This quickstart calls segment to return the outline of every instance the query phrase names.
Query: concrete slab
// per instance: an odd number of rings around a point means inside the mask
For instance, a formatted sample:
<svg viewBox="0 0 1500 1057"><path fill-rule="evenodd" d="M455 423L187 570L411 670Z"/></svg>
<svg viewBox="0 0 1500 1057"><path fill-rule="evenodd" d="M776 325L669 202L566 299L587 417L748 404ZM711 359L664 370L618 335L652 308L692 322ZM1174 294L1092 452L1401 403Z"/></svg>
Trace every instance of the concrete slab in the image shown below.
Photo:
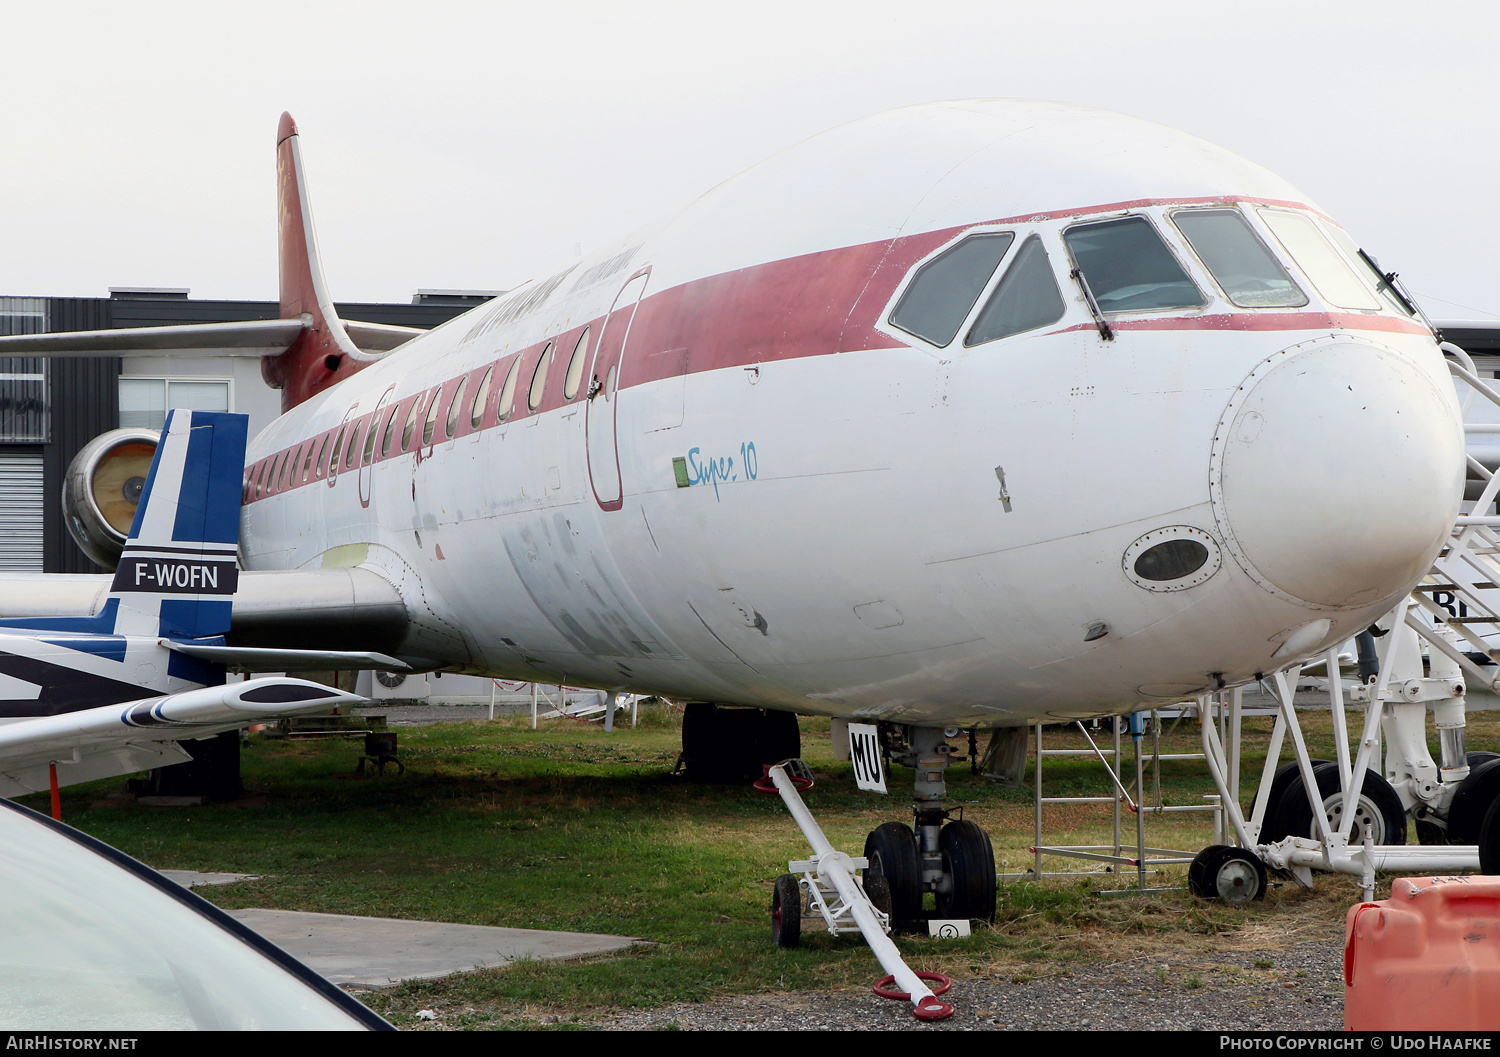
<svg viewBox="0 0 1500 1057"><path fill-rule="evenodd" d="M503 966L520 959L570 959L618 952L645 941L630 937L454 924L251 908L227 912L334 983L371 988L392 987L407 979L436 978L479 968Z"/></svg>
<svg viewBox="0 0 1500 1057"><path fill-rule="evenodd" d="M260 879L261 875L218 872L208 872L188 870L169 870L157 871L185 888L232 884L242 881Z"/></svg>

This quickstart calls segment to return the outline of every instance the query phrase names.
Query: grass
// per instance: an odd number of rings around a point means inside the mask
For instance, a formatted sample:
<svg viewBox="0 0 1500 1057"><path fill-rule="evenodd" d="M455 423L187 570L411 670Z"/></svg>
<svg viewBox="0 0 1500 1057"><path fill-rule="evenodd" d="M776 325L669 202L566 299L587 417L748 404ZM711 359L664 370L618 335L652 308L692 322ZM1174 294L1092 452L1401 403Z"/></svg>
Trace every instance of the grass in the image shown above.
<svg viewBox="0 0 1500 1057"><path fill-rule="evenodd" d="M629 935L652 941L621 956L573 963L529 962L361 996L405 1027L420 1009L439 1009L444 1026L566 1026L610 1007L652 1007L732 993L866 986L880 972L870 951L854 938L835 939L806 926L801 949L782 951L770 943L768 910L774 878L808 849L778 798L739 788L696 786L670 777L681 735L673 713L646 711L641 727L606 735L599 726L558 719L533 732L525 720L447 724L400 730L405 776L355 778L358 742L252 740L241 761L248 798L237 803L174 810L143 807L123 796L124 778L72 787L62 793L65 820L156 867L259 873L264 879L199 892L225 908L260 907ZM1179 891L1101 900L1093 892L1130 886L1135 874L1002 885L995 925L957 942L898 936L909 965L958 975L1017 980L1067 971L1069 964L1172 952L1173 979L1201 983L1177 973L1180 952L1236 945L1269 967L1277 946L1295 938L1336 933L1358 889L1348 878L1325 877L1313 893L1283 884L1259 904L1238 908L1205 903ZM834 762L827 721L804 720L803 752L821 780L806 799L836 847L859 855L868 830L907 813L910 772L896 767L889 798L858 793L848 766ZM1032 792L999 788L958 765L949 768L949 799L991 832L1002 871L1031 865ZM1108 804L1048 809L1046 839L1051 844L1102 844L1111 841ZM1192 851L1212 842L1207 815L1167 815L1149 819L1148 842ZM1063 757L1046 763L1047 787L1100 796L1108 787L1098 762ZM1163 763L1161 793L1167 803L1190 803L1212 788L1201 763ZM1252 790L1269 727L1247 735L1246 788ZM1332 752L1327 717L1306 717L1314 753ZM1500 724L1472 715L1470 747L1493 744ZM1162 751L1194 752L1197 728L1184 722ZM1184 868L1174 868L1151 885L1184 885ZM1081 737L1048 731L1047 747L1062 747ZM1133 817L1126 813L1125 841L1134 841ZM29 802L45 812L45 796Z"/></svg>

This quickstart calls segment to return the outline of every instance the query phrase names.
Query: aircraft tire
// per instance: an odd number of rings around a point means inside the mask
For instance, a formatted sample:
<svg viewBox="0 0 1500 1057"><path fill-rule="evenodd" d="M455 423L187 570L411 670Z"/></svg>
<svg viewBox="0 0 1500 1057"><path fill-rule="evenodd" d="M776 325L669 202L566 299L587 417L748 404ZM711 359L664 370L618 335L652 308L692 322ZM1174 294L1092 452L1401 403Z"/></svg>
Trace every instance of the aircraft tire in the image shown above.
<svg viewBox="0 0 1500 1057"><path fill-rule="evenodd" d="M1202 850L1194 859L1189 869L1189 887L1194 894L1206 899L1212 899L1235 904L1263 899L1267 886L1267 873L1263 861L1247 850L1223 845L1212 845Z"/></svg>
<svg viewBox="0 0 1500 1057"><path fill-rule="evenodd" d="M991 841L984 829L971 821L959 820L944 825L940 835L940 846L945 869L951 882L948 893L938 892L936 905L938 917L993 920L996 906L996 874Z"/></svg>
<svg viewBox="0 0 1500 1057"><path fill-rule="evenodd" d="M1454 838L1452 828L1452 804L1446 826L1439 826L1433 822L1420 819L1414 824L1420 845L1439 845L1465 843ZM1474 771L1484 764L1500 758L1500 754L1484 751L1475 751L1466 753L1466 761L1472 778ZM1454 802L1459 802L1458 791L1455 791ZM1484 802L1481 797L1475 804L1481 806ZM1460 791L1467 781L1467 777L1460 785ZM1464 825L1461 810L1461 827ZM1489 803L1494 803L1492 797Z"/></svg>
<svg viewBox="0 0 1500 1057"><path fill-rule="evenodd" d="M737 784L762 778L763 765L800 756L800 732L795 713L751 708L724 707L708 702L690 702L685 709L682 739L686 776L690 781L712 784Z"/></svg>
<svg viewBox="0 0 1500 1057"><path fill-rule="evenodd" d="M800 757L800 730L796 713L766 709L761 720L758 742L760 764L773 764Z"/></svg>
<svg viewBox="0 0 1500 1057"><path fill-rule="evenodd" d="M867 897L876 908L888 916L892 914L891 901L891 891L883 873L871 868L864 871L861 880L861 885Z"/></svg>
<svg viewBox="0 0 1500 1057"><path fill-rule="evenodd" d="M1367 769L1357 810L1374 824L1372 836L1375 844L1401 845L1406 843L1406 815L1404 806L1396 792L1383 777ZM1317 838L1317 830L1300 775L1283 792L1277 815L1286 824L1288 834ZM1322 763L1313 769L1320 799L1334 827L1338 826L1343 818L1338 767L1331 763ZM1362 843L1362 826L1357 822L1350 834L1350 844Z"/></svg>
<svg viewBox="0 0 1500 1057"><path fill-rule="evenodd" d="M690 781L708 783L722 782L726 780L722 775L722 739L717 706L708 702L690 702L685 707L682 732L682 742L686 776Z"/></svg>
<svg viewBox="0 0 1500 1057"><path fill-rule="evenodd" d="M802 891L797 876L790 874L782 874L774 882L771 912L772 922L772 937L777 946L786 949L793 949L799 946L803 905Z"/></svg>
<svg viewBox="0 0 1500 1057"><path fill-rule="evenodd" d="M1477 841L1480 865L1479 872L1484 875L1493 875L1500 874L1500 798L1491 803L1482 823Z"/></svg>
<svg viewBox="0 0 1500 1057"><path fill-rule="evenodd" d="M863 853L870 863L869 872L880 874L890 895L890 912L893 923L917 921L923 916L922 907L921 877L914 834L910 827L898 822L887 822L878 827L868 835Z"/></svg>
<svg viewBox="0 0 1500 1057"><path fill-rule="evenodd" d="M1294 781L1301 787L1298 763L1294 760L1280 766L1274 774L1268 797L1266 813L1259 840L1263 844L1272 844L1293 833L1281 817L1278 809L1285 791ZM1330 761L1312 759L1310 765L1315 768Z"/></svg>
<svg viewBox="0 0 1500 1057"><path fill-rule="evenodd" d="M1482 827L1490 807L1500 798L1500 758L1488 759L1476 765L1474 761L1481 753L1469 754L1470 774L1466 777L1455 792L1449 807L1446 839L1449 844L1479 844Z"/></svg>

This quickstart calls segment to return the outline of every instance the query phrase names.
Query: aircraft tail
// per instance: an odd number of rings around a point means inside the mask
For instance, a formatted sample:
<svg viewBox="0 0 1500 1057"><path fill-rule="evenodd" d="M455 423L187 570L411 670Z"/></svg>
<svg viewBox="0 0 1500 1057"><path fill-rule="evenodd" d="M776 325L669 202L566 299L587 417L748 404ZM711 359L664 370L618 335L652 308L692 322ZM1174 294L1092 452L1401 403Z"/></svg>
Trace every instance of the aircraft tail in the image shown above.
<svg viewBox="0 0 1500 1057"><path fill-rule="evenodd" d="M281 389L283 412L354 372L374 357L361 352L351 340L331 301L322 269L301 160L297 126L289 113L282 113L277 138L279 275L280 279L280 319L303 319L307 326L284 353L261 358L262 376L271 387Z"/></svg>
<svg viewBox="0 0 1500 1057"><path fill-rule="evenodd" d="M247 415L175 410L169 412L102 617L113 617L112 633L186 640L220 637L229 631L232 599L237 586L237 549L248 424Z"/></svg>

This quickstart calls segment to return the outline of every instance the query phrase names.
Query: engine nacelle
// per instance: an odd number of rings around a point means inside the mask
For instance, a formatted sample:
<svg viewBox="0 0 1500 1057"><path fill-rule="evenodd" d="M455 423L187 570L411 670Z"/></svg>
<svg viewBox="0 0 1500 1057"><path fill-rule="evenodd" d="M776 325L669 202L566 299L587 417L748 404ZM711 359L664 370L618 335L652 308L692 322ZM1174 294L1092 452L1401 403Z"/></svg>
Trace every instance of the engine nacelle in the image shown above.
<svg viewBox="0 0 1500 1057"><path fill-rule="evenodd" d="M62 502L65 522L76 543L93 561L110 570L115 569L130 531L160 436L159 431L135 428L115 430L101 435L82 448L69 466L62 488Z"/></svg>

